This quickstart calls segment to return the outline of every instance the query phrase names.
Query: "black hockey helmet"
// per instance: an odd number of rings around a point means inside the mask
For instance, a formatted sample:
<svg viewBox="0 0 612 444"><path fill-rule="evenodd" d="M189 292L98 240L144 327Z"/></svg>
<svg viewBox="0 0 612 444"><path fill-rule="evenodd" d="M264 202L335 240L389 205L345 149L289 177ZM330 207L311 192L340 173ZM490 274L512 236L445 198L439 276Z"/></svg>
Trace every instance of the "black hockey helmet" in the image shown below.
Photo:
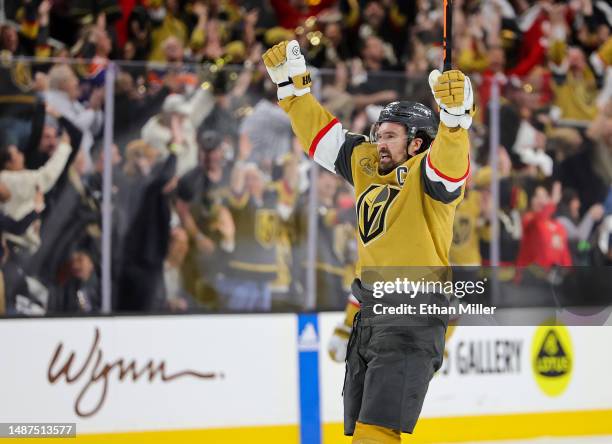
<svg viewBox="0 0 612 444"><path fill-rule="evenodd" d="M438 127L438 122L432 110L428 107L418 102L406 101L397 101L390 103L383 108L376 123L372 127L370 133L370 140L375 143L377 130L380 124L386 122L393 122L402 124L405 126L408 137L407 145L416 137L422 138L423 142L418 152L422 152L429 148L430 144L436 136Z"/></svg>

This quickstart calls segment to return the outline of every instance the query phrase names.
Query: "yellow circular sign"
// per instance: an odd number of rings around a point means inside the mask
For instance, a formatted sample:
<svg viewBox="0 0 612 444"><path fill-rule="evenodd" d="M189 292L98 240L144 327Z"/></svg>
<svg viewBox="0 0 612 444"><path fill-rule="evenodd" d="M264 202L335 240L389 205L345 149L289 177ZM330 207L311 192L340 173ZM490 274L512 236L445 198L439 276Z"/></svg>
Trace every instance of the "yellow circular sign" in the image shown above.
<svg viewBox="0 0 612 444"><path fill-rule="evenodd" d="M538 385L548 396L558 396L565 391L570 381L573 368L573 353L570 335L568 329L563 326L540 326L536 331L532 342L531 355L532 368Z"/></svg>

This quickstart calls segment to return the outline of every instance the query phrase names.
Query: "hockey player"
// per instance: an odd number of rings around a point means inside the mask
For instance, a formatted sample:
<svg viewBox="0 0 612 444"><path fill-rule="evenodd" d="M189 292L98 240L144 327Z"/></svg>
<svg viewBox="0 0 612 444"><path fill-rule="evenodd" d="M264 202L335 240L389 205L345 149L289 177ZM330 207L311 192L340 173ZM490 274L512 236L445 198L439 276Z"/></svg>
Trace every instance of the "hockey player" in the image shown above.
<svg viewBox="0 0 612 444"><path fill-rule="evenodd" d="M457 70L441 73L435 69L429 76L429 83L441 111L439 126L432 111L422 104L411 102L392 102L384 108L371 132L371 139L344 131L341 124L310 93L311 79L297 41L279 43L264 54L263 59L269 74L278 87L279 105L288 113L294 131L308 155L325 168L340 175L354 186L358 224L358 255L357 276L352 287L353 294L359 301L371 294L371 289L361 281L361 271L367 267L448 266L455 208L462 198L464 183L469 170L469 144L467 131L472 121L473 94L469 79ZM347 352L344 394L344 434L353 436L353 443L400 443L400 433L412 433L420 412L430 379L441 364L446 326L444 321L421 327L387 327L366 322L358 314L352 334L350 351L337 349L337 355ZM347 336L359 306L354 300L348 307L344 327Z"/></svg>

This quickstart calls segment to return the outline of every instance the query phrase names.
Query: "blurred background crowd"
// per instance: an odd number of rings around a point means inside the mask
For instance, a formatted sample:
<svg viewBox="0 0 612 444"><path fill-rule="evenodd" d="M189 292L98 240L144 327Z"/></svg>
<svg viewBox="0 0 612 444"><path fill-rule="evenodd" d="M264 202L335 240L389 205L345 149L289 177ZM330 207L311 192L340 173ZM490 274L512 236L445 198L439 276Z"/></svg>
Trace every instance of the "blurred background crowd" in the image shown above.
<svg viewBox="0 0 612 444"><path fill-rule="evenodd" d="M325 170L313 166L293 136L289 121L276 103L276 92L260 60L262 51L283 40L297 38L315 76L315 93L349 131L367 134L383 105L394 100L414 100L433 106L426 75L442 63L442 2L378 0L17 0L3 2L0 31L0 217L2 270L0 312L6 314L96 313L102 309L102 210L110 212L112 310L129 312L222 310L257 311L343 308L353 276L356 250L353 188ZM514 268L543 270L573 266L567 285L573 295L611 290L604 266L612 263L612 8L607 0L454 0L454 62L472 78L478 110L471 132L471 174L464 200L457 210L450 261L457 266L501 265L511 273L504 278L518 286L525 277ZM112 165L111 207L102 207L104 165ZM495 129L499 135L495 165L491 165L489 139ZM499 84L501 99L492 106L492 84ZM499 258L490 258L491 241L499 243ZM112 144L104 150L104 132L112 129ZM493 129L490 118L498 112L500 125ZM499 236L492 237L493 225L499 226ZM590 291L578 286L589 280ZM314 281L308 279L309 269L314 269ZM499 192L491 192L494 177Z"/></svg>

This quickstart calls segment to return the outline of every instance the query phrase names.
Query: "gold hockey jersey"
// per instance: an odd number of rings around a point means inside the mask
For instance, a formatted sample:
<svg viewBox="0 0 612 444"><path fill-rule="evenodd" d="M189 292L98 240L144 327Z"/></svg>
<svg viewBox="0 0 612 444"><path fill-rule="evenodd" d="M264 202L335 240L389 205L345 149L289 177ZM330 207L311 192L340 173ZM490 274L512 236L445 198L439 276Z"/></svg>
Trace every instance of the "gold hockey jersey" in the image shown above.
<svg viewBox="0 0 612 444"><path fill-rule="evenodd" d="M441 123L435 140L429 150L411 158L386 175L378 174L378 155L376 145L368 142L365 136L348 133L342 129L341 125L310 93L299 97L289 97L278 102L288 114L295 133L308 155L325 168L342 176L354 186L356 199L358 251L357 277L361 276L361 269L373 267L449 266L449 251L452 240L455 208L463 197L463 186L469 170L469 142L467 130L459 128L450 129Z"/></svg>

